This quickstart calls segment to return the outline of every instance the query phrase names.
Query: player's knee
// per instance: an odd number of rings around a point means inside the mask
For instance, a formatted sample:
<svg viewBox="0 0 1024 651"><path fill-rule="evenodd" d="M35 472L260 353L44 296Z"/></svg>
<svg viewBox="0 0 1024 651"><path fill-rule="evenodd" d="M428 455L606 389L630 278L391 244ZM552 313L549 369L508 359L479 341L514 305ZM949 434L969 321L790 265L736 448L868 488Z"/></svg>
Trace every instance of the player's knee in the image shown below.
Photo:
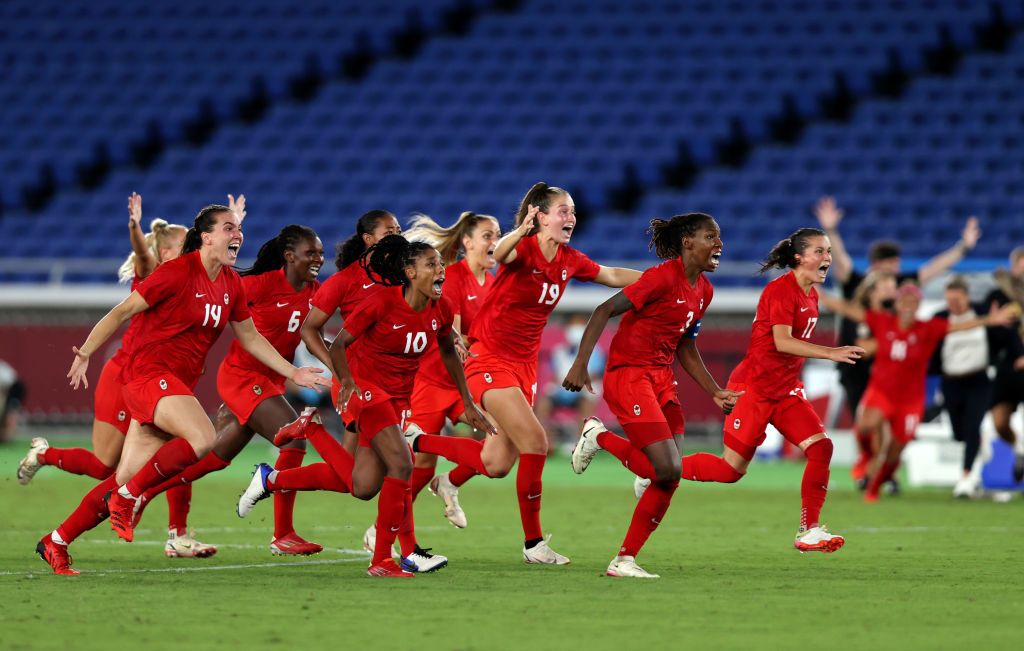
<svg viewBox="0 0 1024 651"><path fill-rule="evenodd" d="M830 438L823 438L807 446L805 450L805 454L808 459L827 463L831 460L834 446Z"/></svg>
<svg viewBox="0 0 1024 651"><path fill-rule="evenodd" d="M284 445L281 449L296 449L305 451L307 446L306 445L306 441L303 439L293 439L293 440Z"/></svg>
<svg viewBox="0 0 1024 651"><path fill-rule="evenodd" d="M354 480L351 494L357 499L367 501L374 499L377 495L379 491L379 487L370 485L364 485L357 481Z"/></svg>
<svg viewBox="0 0 1024 651"><path fill-rule="evenodd" d="M413 466L413 462L409 459L407 455L402 455L405 457L387 461L387 472L388 476L407 481L411 477Z"/></svg>
<svg viewBox="0 0 1024 651"><path fill-rule="evenodd" d="M678 465L668 462L657 462L653 464L655 473L653 481L664 486L678 482L681 476L681 470Z"/></svg>
<svg viewBox="0 0 1024 651"><path fill-rule="evenodd" d="M488 478L502 478L507 476L510 472L512 467L511 465L504 464L502 465L493 467L488 465L485 466Z"/></svg>

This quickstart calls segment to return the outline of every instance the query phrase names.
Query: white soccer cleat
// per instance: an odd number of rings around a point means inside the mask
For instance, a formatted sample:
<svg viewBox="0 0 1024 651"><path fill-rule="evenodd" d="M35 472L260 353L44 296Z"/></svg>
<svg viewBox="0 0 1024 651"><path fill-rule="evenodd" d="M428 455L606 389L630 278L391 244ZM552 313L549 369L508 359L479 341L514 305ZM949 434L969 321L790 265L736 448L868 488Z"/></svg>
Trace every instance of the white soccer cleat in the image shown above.
<svg viewBox="0 0 1024 651"><path fill-rule="evenodd" d="M571 562L569 558L557 553L549 547L548 542L550 535L532 548L528 549L524 547L523 552L524 561L528 564L541 564L566 565Z"/></svg>
<svg viewBox="0 0 1024 651"><path fill-rule="evenodd" d="M429 549L424 549L417 546L414 552L408 556L401 558L400 567L404 570L414 573L428 573L437 571L447 566L448 562L447 557L431 554Z"/></svg>
<svg viewBox="0 0 1024 651"><path fill-rule="evenodd" d="M168 539L165 545L165 556L172 558L204 558L212 556L217 553L217 547L197 541L194 537L194 532L190 532L184 535L178 536L174 530L168 530Z"/></svg>
<svg viewBox="0 0 1024 651"><path fill-rule="evenodd" d="M633 486L636 499L639 500L650 485L652 480L637 476L635 477Z"/></svg>
<svg viewBox="0 0 1024 651"><path fill-rule="evenodd" d="M374 553L376 540L376 529L374 524L369 527L364 534L363 539L363 546L364 550L372 554ZM402 559L393 546L392 549L392 557L396 562Z"/></svg>
<svg viewBox="0 0 1024 651"><path fill-rule="evenodd" d="M595 417L585 419L581 434L573 450L571 457L571 463L573 470L576 474L582 474L589 465L601 447L597 440L598 434L607 430L601 421Z"/></svg>
<svg viewBox="0 0 1024 651"><path fill-rule="evenodd" d="M820 525L810 529L798 532L794 542L794 547L802 553L812 551L817 551L827 553L835 552L843 546L845 542L845 538L839 535L829 533L826 527Z"/></svg>
<svg viewBox="0 0 1024 651"><path fill-rule="evenodd" d="M260 463L255 468L249 485L241 495L236 508L237 516L245 518L254 507L256 503L270 496L271 494L267 487L267 477L275 470L266 463Z"/></svg>
<svg viewBox="0 0 1024 651"><path fill-rule="evenodd" d="M415 442L421 435L426 434L424 430L414 423L409 423L406 428L403 434L408 445L414 450L416 450Z"/></svg>
<svg viewBox="0 0 1024 651"><path fill-rule="evenodd" d="M17 471L17 479L21 485L27 485L42 466L43 465L40 461L40 457L49 447L48 441L44 438L40 437L31 438L29 450L26 455L20 462Z"/></svg>
<svg viewBox="0 0 1024 651"><path fill-rule="evenodd" d="M630 578L653 579L660 578L659 575L648 572L635 563L635 557L631 556L616 556L609 565L606 571L607 576L622 578Z"/></svg>
<svg viewBox="0 0 1024 651"><path fill-rule="evenodd" d="M444 515L449 522L457 528L466 528L467 524L467 519L465 513L461 507L458 498L459 489L450 482L448 473L444 473L433 478L428 486L431 493L441 498L445 505Z"/></svg>
<svg viewBox="0 0 1024 651"><path fill-rule="evenodd" d="M972 476L959 479L953 490L952 497L959 499L979 499L982 495L982 491Z"/></svg>

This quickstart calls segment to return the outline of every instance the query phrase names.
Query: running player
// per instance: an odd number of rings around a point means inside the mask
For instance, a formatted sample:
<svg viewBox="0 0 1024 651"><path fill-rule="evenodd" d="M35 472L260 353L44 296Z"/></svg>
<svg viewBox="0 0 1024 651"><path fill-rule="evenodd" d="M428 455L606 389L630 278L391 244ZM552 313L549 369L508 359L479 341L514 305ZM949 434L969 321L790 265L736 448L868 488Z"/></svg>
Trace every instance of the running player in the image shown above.
<svg viewBox="0 0 1024 651"><path fill-rule="evenodd" d="M652 481L638 503L623 544L605 572L610 577L659 578L636 564L635 557L665 515L680 478L680 446L685 424L672 365L673 358L677 358L682 366L728 415L741 394L721 388L705 367L695 343L703 315L713 299L713 287L704 274L717 270L723 246L719 227L711 216L701 213L691 213L650 221L651 246L665 262L645 271L640 279L600 305L593 313L582 338L576 359L562 383L569 391L592 390L588 367L590 356L610 317L625 314L611 344L608 368L604 376L604 398L628 436L624 439L608 431L597 417L588 418L572 455L573 470L580 475L601 448L609 451L631 471Z"/></svg>
<svg viewBox="0 0 1024 651"><path fill-rule="evenodd" d="M641 276L633 269L602 267L580 252L567 246L576 224L575 204L567 191L542 182L534 185L523 198L516 217L516 228L500 240L493 255L501 267L493 287L470 330L471 354L466 363L466 374L473 397L497 423L498 436L487 438L484 444L467 438L422 435L422 429L411 427L408 432L415 451L438 454L489 477L504 477L520 457L516 486L524 535L523 559L528 563L568 565L570 559L552 550L544 538L540 522L543 469L548 449L547 434L532 410L536 389L536 369L542 331L570 279L575 278L621 289Z"/></svg>

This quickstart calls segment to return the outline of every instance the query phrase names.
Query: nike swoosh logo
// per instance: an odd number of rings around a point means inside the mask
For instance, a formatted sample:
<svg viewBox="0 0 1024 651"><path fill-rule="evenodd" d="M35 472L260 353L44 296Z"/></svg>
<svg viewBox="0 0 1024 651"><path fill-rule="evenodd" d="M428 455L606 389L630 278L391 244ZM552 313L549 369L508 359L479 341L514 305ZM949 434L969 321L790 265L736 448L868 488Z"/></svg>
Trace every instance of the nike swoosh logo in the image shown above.
<svg viewBox="0 0 1024 651"><path fill-rule="evenodd" d="M283 303L276 303L277 307L284 307L290 304L287 302Z"/></svg>
<svg viewBox="0 0 1024 651"><path fill-rule="evenodd" d="M475 295L469 295L468 297L467 295L467 300L474 300L478 297Z"/></svg>
<svg viewBox="0 0 1024 651"><path fill-rule="evenodd" d="M399 531L400 527L391 527L390 530L392 533L396 533Z"/></svg>
<svg viewBox="0 0 1024 651"><path fill-rule="evenodd" d="M196 292L195 297L198 298L205 296L205 294L203 293L197 293Z"/></svg>
<svg viewBox="0 0 1024 651"><path fill-rule="evenodd" d="M371 284L366 284L362 285L363 290L364 289L367 289L373 286L374 283L369 283Z"/></svg>
<svg viewBox="0 0 1024 651"><path fill-rule="evenodd" d="M393 329L396 330L405 327L405 324L400 324L402 325L393 325Z"/></svg>
<svg viewBox="0 0 1024 651"><path fill-rule="evenodd" d="M802 307L804 308L800 308L800 312L804 312L808 310L810 308L806 307Z"/></svg>
<svg viewBox="0 0 1024 651"><path fill-rule="evenodd" d="M655 518L651 518L651 522L656 525L659 525L661 521Z"/></svg>
<svg viewBox="0 0 1024 651"><path fill-rule="evenodd" d="M527 499L531 500L534 499L539 499L541 496L541 494L538 494L534 495L528 494Z"/></svg>
<svg viewBox="0 0 1024 651"><path fill-rule="evenodd" d="M535 269L533 271L534 274L542 274L543 272L543 271Z"/></svg>
<svg viewBox="0 0 1024 651"><path fill-rule="evenodd" d="M677 299L676 302L678 304L685 304L686 302L686 300L681 300Z"/></svg>

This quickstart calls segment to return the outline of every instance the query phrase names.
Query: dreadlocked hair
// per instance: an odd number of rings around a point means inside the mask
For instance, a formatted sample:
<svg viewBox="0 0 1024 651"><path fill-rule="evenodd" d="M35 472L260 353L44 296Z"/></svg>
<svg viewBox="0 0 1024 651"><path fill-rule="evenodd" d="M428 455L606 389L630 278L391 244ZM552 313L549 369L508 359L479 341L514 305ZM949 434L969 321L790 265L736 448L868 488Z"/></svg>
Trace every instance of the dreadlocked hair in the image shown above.
<svg viewBox="0 0 1024 651"><path fill-rule="evenodd" d="M553 200L559 196L569 194L566 190L558 187L550 186L544 182L538 182L531 187L523 198L517 211L515 219L515 228L520 226L528 213L531 206L536 205L540 212L547 213ZM527 236L535 235L540 229L539 220L535 220L533 226Z"/></svg>
<svg viewBox="0 0 1024 651"><path fill-rule="evenodd" d="M212 204L201 209L195 219L192 227L187 230L182 252L183 255L200 249L202 245L201 234L212 232L216 225L218 215L225 212L231 212L227 206L216 204Z"/></svg>
<svg viewBox="0 0 1024 651"><path fill-rule="evenodd" d="M651 238L648 248L654 250L659 258L670 259L680 257L682 253L682 239L686 237L693 237L700 227L713 221L712 217L704 213L689 213L674 216L667 220L655 218L650 221L650 225L647 231Z"/></svg>
<svg viewBox="0 0 1024 651"><path fill-rule="evenodd" d="M446 228L440 225L428 216L423 214L415 214L410 228L405 234L411 240L420 240L428 242L436 248L445 264L449 265L456 262L463 248L462 241L464 237L472 235L480 223L489 220L497 223L496 219L492 216L466 211L461 214L454 224Z"/></svg>
<svg viewBox="0 0 1024 651"><path fill-rule="evenodd" d="M432 245L424 241L409 242L403 235L390 235L383 238L366 250L359 259L359 264L365 271L369 279L374 283L389 286L407 286L410 282L405 273L405 268L413 264L418 257L425 252L434 250Z"/></svg>
<svg viewBox="0 0 1024 651"><path fill-rule="evenodd" d="M787 238L780 241L774 246L761 265L759 272L762 274L771 269L776 268L782 269L789 268L794 268L798 266L796 255L801 254L809 247L811 238L826 235L824 231L817 228L806 227L798 230Z"/></svg>
<svg viewBox="0 0 1024 651"><path fill-rule="evenodd" d="M357 221L355 234L336 247L336 258L335 263L338 270L342 270L358 260L367 251L363 235L370 234L374 231L381 220L394 216L391 212L381 209L373 209L361 215Z"/></svg>
<svg viewBox="0 0 1024 651"><path fill-rule="evenodd" d="M240 271L238 275L247 276L252 276L280 269L285 265L285 250L294 250L298 243L304 240L315 241L318 236L314 230L304 225L291 224L283 228L276 237L264 243L259 250L255 261L250 268Z"/></svg>

